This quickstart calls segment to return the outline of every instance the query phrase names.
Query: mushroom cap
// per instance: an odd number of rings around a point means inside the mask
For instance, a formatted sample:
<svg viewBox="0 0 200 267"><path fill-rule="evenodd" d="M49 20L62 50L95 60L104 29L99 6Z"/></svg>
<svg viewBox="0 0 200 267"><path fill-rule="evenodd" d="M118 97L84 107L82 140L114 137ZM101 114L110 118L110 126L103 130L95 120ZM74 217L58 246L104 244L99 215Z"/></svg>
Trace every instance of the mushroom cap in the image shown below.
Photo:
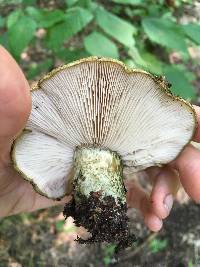
<svg viewBox="0 0 200 267"><path fill-rule="evenodd" d="M21 173L23 177L31 182L39 193L53 199L61 198L66 194L70 181L73 176L73 154L77 146L95 146L117 152L121 157L126 171L136 172L151 166L160 166L174 160L182 150L191 140L195 131L196 121L195 111L190 104L178 97L174 97L169 91L167 82L162 78L157 77L145 71L137 69L130 69L119 61L107 58L89 57L60 67L54 70L41 79L32 91L32 111L25 129L14 142L12 153L12 157L15 168Z"/></svg>

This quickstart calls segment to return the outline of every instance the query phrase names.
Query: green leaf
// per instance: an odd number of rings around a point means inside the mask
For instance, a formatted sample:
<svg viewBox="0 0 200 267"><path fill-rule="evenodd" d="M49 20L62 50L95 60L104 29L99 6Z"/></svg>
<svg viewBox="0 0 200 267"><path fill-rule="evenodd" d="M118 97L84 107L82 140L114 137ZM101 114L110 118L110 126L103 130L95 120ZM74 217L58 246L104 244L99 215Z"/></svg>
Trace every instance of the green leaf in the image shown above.
<svg viewBox="0 0 200 267"><path fill-rule="evenodd" d="M166 248L168 244L167 240L163 239L165 240L161 240L156 238L154 239L150 242L149 247L152 253L156 253L165 249L166 249Z"/></svg>
<svg viewBox="0 0 200 267"><path fill-rule="evenodd" d="M56 225L56 230L59 232L63 232L68 233L75 232L77 229L78 228L74 225L71 226L67 228L63 227L65 226L65 220L60 220L56 222L55 227Z"/></svg>
<svg viewBox="0 0 200 267"><path fill-rule="evenodd" d="M51 11L47 10L40 10L34 7L28 7L27 6L26 11L28 14L30 16L37 22L39 27L46 28L52 27L54 25L59 22L63 21L65 17L65 16L64 12L60 10L56 10L56 9Z"/></svg>
<svg viewBox="0 0 200 267"><path fill-rule="evenodd" d="M23 51L28 45L32 39L37 26L35 22L30 18L26 16L23 16L8 30L8 37L9 47L12 54L18 59L19 59L20 55Z"/></svg>
<svg viewBox="0 0 200 267"><path fill-rule="evenodd" d="M27 14L31 17L36 21L39 22L42 17L42 11L39 9L32 6L28 6L25 10Z"/></svg>
<svg viewBox="0 0 200 267"><path fill-rule="evenodd" d="M87 10L83 8L79 7L75 7L67 10L65 19L66 23L68 23L70 27L68 30L69 35L71 36L74 34L75 34L84 28L93 18L93 14Z"/></svg>
<svg viewBox="0 0 200 267"><path fill-rule="evenodd" d="M102 34L97 32L94 32L84 38L84 44L86 51L87 51L92 55L103 56L107 57L118 58L119 56L117 47L112 41Z"/></svg>
<svg viewBox="0 0 200 267"><path fill-rule="evenodd" d="M112 0L112 2L119 4L125 4L128 5L126 4L135 5L140 5L144 4L144 0Z"/></svg>
<svg viewBox="0 0 200 267"><path fill-rule="evenodd" d="M18 19L23 15L23 11L20 9L16 9L15 11L11 12L8 16L6 21L6 25L8 29L16 23L17 23Z"/></svg>
<svg viewBox="0 0 200 267"><path fill-rule="evenodd" d="M113 259L114 254L116 247L116 245L114 244L111 244L107 245L104 249L104 254L105 256L103 257L103 261L106 266L109 266Z"/></svg>
<svg viewBox="0 0 200 267"><path fill-rule="evenodd" d="M144 59L146 66L145 66L147 70L148 70L152 73L157 74L157 75L162 74L162 68L164 64L154 55L149 53L145 51L140 54L142 54L142 58Z"/></svg>
<svg viewBox="0 0 200 267"><path fill-rule="evenodd" d="M2 7L10 5L15 5L16 6L21 4L22 2L22 0L0 0L0 6Z"/></svg>
<svg viewBox="0 0 200 267"><path fill-rule="evenodd" d="M106 255L113 256L114 253L116 248L116 245L111 243L112 244L107 245L104 249L104 252Z"/></svg>
<svg viewBox="0 0 200 267"><path fill-rule="evenodd" d="M105 265L105 266L109 266L112 261L112 258L108 257L110 256L105 256L103 259L103 261Z"/></svg>
<svg viewBox="0 0 200 267"><path fill-rule="evenodd" d="M192 260L189 260L188 267L195 267L193 264Z"/></svg>
<svg viewBox="0 0 200 267"><path fill-rule="evenodd" d="M157 75L162 74L162 69L163 63L160 61L154 55L149 53L144 50L140 51L135 47L133 47L133 48L129 50L128 54L132 57L137 66L143 68L148 71L152 73L157 74Z"/></svg>
<svg viewBox="0 0 200 267"><path fill-rule="evenodd" d="M5 18L1 16L0 17L0 27L4 27L5 23Z"/></svg>
<svg viewBox="0 0 200 267"><path fill-rule="evenodd" d="M97 23L107 34L111 36L116 40L128 47L132 47L133 46L135 42L133 36L136 32L136 28L132 25L124 20L100 7L96 9L96 19Z"/></svg>
<svg viewBox="0 0 200 267"><path fill-rule="evenodd" d="M93 16L89 11L79 7L75 7L75 8L68 9L68 10L65 16L65 21L56 25L52 27L48 33L46 43L47 41L47 46L55 51L60 49L60 48L63 44L64 41L67 40L74 35L84 28L93 18Z"/></svg>
<svg viewBox="0 0 200 267"><path fill-rule="evenodd" d="M29 6L38 4L35 2L38 0L23 0L22 3L23 1L23 5Z"/></svg>
<svg viewBox="0 0 200 267"><path fill-rule="evenodd" d="M63 48L59 49L59 50L55 52L56 56L64 61L69 62L82 58L87 57L90 55L87 52L82 49L75 49L71 48L67 49L66 48Z"/></svg>
<svg viewBox="0 0 200 267"><path fill-rule="evenodd" d="M39 63L33 63L31 64L29 69L27 73L28 80L29 79L33 79L37 76L44 72L48 71L53 65L53 60L51 59L47 59L42 62L38 64Z"/></svg>
<svg viewBox="0 0 200 267"><path fill-rule="evenodd" d="M142 25L145 32L147 34L151 41L152 41L165 47L186 53L187 53L187 46L185 40L184 34L181 29L176 23L169 20L160 19L154 18L146 18L142 20Z"/></svg>
<svg viewBox="0 0 200 267"><path fill-rule="evenodd" d="M77 4L78 2L78 6L80 6L87 9L91 9L90 8L93 3L93 0L78 0Z"/></svg>
<svg viewBox="0 0 200 267"><path fill-rule="evenodd" d="M65 1L68 7L69 6L70 7L74 5L79 1L77 0L65 0Z"/></svg>
<svg viewBox="0 0 200 267"><path fill-rule="evenodd" d="M133 60L129 58L125 59L123 61L128 67L132 68L136 68L137 66Z"/></svg>
<svg viewBox="0 0 200 267"><path fill-rule="evenodd" d="M165 66L163 72L167 79L172 85L172 88L170 88L174 94L182 97L189 100L195 97L196 93L195 94L195 90L191 83L191 76L189 72L184 71L181 67L177 66Z"/></svg>
<svg viewBox="0 0 200 267"><path fill-rule="evenodd" d="M0 35L0 44L7 48L8 50L8 34L9 33L5 32L4 33Z"/></svg>
<svg viewBox="0 0 200 267"><path fill-rule="evenodd" d="M61 220L57 221L55 225L56 229L58 232L62 232L64 230L65 220Z"/></svg>
<svg viewBox="0 0 200 267"><path fill-rule="evenodd" d="M200 45L200 25L194 24L186 24L188 25L184 25L182 26L184 31L185 31L185 34L193 41L199 45Z"/></svg>
<svg viewBox="0 0 200 267"><path fill-rule="evenodd" d="M69 24L66 22L62 22L64 23L60 23L52 27L47 34L45 42L47 47L55 51L60 50L61 46L62 47L64 40L65 40L72 36L72 35L68 33Z"/></svg>

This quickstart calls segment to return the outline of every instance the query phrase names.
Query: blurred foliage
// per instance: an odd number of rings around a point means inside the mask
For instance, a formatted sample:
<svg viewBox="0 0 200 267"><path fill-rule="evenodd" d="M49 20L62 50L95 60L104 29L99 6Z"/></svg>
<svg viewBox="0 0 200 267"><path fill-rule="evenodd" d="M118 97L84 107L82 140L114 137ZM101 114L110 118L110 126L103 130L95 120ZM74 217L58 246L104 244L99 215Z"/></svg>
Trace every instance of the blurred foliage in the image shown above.
<svg viewBox="0 0 200 267"><path fill-rule="evenodd" d="M200 24L196 23L184 25L179 22L181 10L184 10L184 6L192 6L192 1L188 0L173 0L169 1L161 0L117 0L103 1L81 0L66 0L54 1L54 6L48 6L48 1L26 0L0 0L0 42L9 50L19 63L23 62L22 53L25 52L34 51L31 62L25 66L28 78L33 79L40 74L47 71L53 67L58 59L64 62L68 62L91 55L105 56L120 59L132 67L142 68L155 74L160 75L165 75L168 80L172 83L172 91L176 94L188 99L195 99L195 91L192 83L196 77L185 67L191 60L194 65L198 63L191 59L187 47L200 46ZM175 52L182 58L175 64L170 64L169 55ZM38 46L45 56L34 60L37 54ZM47 4L41 5L42 1Z"/></svg>
<svg viewBox="0 0 200 267"><path fill-rule="evenodd" d="M103 250L104 255L103 260L103 264L104 262L105 266L110 266L111 264L116 262L115 256L115 252L116 246L115 244L108 244L108 246L107 244Z"/></svg>
<svg viewBox="0 0 200 267"><path fill-rule="evenodd" d="M188 264L188 267L194 267L194 266L191 260L190 260Z"/></svg>
<svg viewBox="0 0 200 267"><path fill-rule="evenodd" d="M64 220L60 220L56 221L55 227L57 232L63 232L67 233L74 232L77 230L77 227L74 225L67 227L65 225L66 221L63 219Z"/></svg>
<svg viewBox="0 0 200 267"><path fill-rule="evenodd" d="M156 238L152 240L151 241L149 245L149 248L152 253L157 253L166 249L168 245L168 241L165 239L161 240L161 239Z"/></svg>

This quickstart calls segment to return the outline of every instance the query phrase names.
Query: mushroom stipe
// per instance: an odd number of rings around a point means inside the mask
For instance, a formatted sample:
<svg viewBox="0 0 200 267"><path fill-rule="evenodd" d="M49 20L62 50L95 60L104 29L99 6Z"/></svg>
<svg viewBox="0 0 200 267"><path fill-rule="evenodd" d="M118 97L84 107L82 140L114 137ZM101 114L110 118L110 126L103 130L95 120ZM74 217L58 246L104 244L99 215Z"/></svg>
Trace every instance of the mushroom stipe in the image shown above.
<svg viewBox="0 0 200 267"><path fill-rule="evenodd" d="M126 214L127 210L126 199L126 190L124 186L122 169L123 165L119 155L111 151L101 149L97 147L81 147L76 149L74 157L74 165L75 173L73 181L73 198L71 202L65 205L64 211L63 213L65 217L71 216L74 218L76 226L83 226L89 231L92 236L87 241L80 238L76 239L79 243L108 242L117 243L116 251L131 245L135 239L135 235L130 235L127 222L128 222L128 218Z"/></svg>
<svg viewBox="0 0 200 267"><path fill-rule="evenodd" d="M120 250L130 246L136 241L135 235L130 233L128 226L127 207L126 203L120 203L120 199L116 205L115 199L111 196L108 196L101 199L101 194L97 192L91 192L89 198L85 197L86 196L80 194L79 197L82 201L77 203L74 199L69 203L65 205L63 213L65 217L71 216L74 218L76 226L82 226L86 228L90 233L91 237L86 240L79 237L77 239L78 242L82 244L90 244L96 242L105 242L117 244L115 251L117 254Z"/></svg>
<svg viewBox="0 0 200 267"><path fill-rule="evenodd" d="M51 199L60 199L69 194L73 196L72 201L64 207L64 217L72 216L78 226L82 225L92 234L88 240L78 239L79 243L104 242L102 241L113 242L117 245L117 250L132 245L136 236L129 234L126 199L126 190L124 186L124 179L131 179L132 174L152 166L162 166L174 160L191 140L195 132L197 121L194 109L190 103L178 97L173 96L169 89L170 85L163 77L153 75L145 71L137 69L130 69L121 62L113 59L94 57L89 57L68 64L55 69L39 81L32 91L32 110L25 129L13 144L11 154L14 167L25 179L32 183L37 192Z"/></svg>

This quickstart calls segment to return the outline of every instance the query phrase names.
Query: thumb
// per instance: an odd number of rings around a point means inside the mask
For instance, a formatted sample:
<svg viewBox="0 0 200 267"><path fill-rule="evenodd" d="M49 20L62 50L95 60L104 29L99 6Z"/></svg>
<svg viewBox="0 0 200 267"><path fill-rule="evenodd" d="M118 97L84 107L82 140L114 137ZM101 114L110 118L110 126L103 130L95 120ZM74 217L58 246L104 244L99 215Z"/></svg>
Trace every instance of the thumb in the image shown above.
<svg viewBox="0 0 200 267"><path fill-rule="evenodd" d="M7 51L0 45L0 152L4 152L1 150L10 144L15 135L16 135L21 131L25 124L27 120L30 113L31 108L31 104L30 89L28 83L23 74L21 70L15 61Z"/></svg>

